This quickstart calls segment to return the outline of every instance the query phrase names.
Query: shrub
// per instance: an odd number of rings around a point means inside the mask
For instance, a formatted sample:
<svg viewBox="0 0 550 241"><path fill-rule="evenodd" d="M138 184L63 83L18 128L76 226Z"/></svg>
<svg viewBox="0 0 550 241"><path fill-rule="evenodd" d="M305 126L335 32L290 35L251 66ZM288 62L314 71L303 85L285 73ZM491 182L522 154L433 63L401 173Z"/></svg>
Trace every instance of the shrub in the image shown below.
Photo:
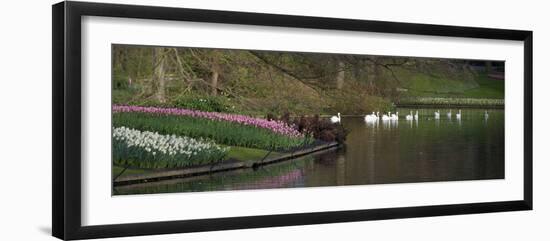
<svg viewBox="0 0 550 241"><path fill-rule="evenodd" d="M115 72L113 75L113 89L126 89L128 86L128 76L125 74L119 72Z"/></svg>
<svg viewBox="0 0 550 241"><path fill-rule="evenodd" d="M195 96L179 96L170 102L173 107L181 108L197 110L211 112L227 112L231 111L231 108L225 104L227 102L227 98L222 96L203 96L199 97Z"/></svg>
<svg viewBox="0 0 550 241"><path fill-rule="evenodd" d="M285 122L292 126L296 126L297 130L307 136L311 136L315 139L327 142L335 142L342 143L345 141L348 131L341 125L337 123L331 123L328 119L324 118L320 118L319 115L309 116L311 117L303 116L296 118L292 119L288 113L286 113L281 116L277 118L274 114L269 113L266 118L269 120L277 120Z"/></svg>
<svg viewBox="0 0 550 241"><path fill-rule="evenodd" d="M342 125L336 123L332 123L327 119L322 119L317 115L316 115L312 117L307 117L303 116L299 118L292 120L294 124L298 127L298 130L302 132L312 136L314 138L322 141L331 142L335 141L342 144L345 140L348 132Z"/></svg>

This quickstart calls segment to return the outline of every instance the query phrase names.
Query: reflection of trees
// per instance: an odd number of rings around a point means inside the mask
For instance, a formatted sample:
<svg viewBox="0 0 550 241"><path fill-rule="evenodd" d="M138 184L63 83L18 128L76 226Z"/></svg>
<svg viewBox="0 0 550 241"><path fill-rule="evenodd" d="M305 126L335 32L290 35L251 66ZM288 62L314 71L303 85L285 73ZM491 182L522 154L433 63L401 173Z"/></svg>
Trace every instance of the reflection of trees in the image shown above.
<svg viewBox="0 0 550 241"><path fill-rule="evenodd" d="M348 184L408 182L448 180L457 180L502 177L503 169L504 152L503 114L491 114L491 119L494 123L483 124L483 111L471 110L463 110L462 127L459 127L457 122L443 119L438 122L432 119L428 120L428 116L433 115L433 110L421 111L421 119L418 124L408 125L406 121L402 121L399 128L385 128L381 123L379 127L360 123L346 123L352 130L348 137L346 157L346 176ZM399 110L403 113L408 113L408 110Z"/></svg>
<svg viewBox="0 0 550 241"><path fill-rule="evenodd" d="M483 111L473 110L463 110L463 119L460 127L456 121L450 122L444 119L437 124L432 121L420 121L420 128L427 129L421 135L412 129L403 132L401 137L403 141L400 150L404 157L411 156L410 150L418 150L422 153L415 153L413 158L419 165L409 167L418 169L411 172L419 175L411 178L430 180L451 180L485 178L492 176L498 176L499 170L488 170L487 166L497 168L503 166L493 163L504 160L504 135L503 114L491 116L495 122L490 125L483 125Z"/></svg>

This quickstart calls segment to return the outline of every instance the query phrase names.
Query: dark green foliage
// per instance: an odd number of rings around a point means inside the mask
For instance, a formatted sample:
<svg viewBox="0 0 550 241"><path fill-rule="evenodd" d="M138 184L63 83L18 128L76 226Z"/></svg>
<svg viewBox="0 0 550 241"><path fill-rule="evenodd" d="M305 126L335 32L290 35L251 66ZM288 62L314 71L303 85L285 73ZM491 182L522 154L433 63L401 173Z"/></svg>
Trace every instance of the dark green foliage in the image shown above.
<svg viewBox="0 0 550 241"><path fill-rule="evenodd" d="M171 102L173 107L197 110L211 112L231 112L231 108L226 105L227 98L222 96L188 96L182 95L177 97Z"/></svg>
<svg viewBox="0 0 550 241"><path fill-rule="evenodd" d="M174 108L179 108L197 110L211 112L221 112L230 113L234 112L234 107L228 104L232 101L227 97L223 96L195 95L196 94L188 95L182 94L167 100L168 102L162 103L153 98L133 98L132 94L136 93L130 89L124 91L115 89L113 92L113 103L118 104L123 104L139 106L169 107Z"/></svg>
<svg viewBox="0 0 550 241"><path fill-rule="evenodd" d="M128 79L128 74L127 76L124 72L118 71L116 71L113 76L113 87L112 85L113 90L116 90L127 89L129 84Z"/></svg>

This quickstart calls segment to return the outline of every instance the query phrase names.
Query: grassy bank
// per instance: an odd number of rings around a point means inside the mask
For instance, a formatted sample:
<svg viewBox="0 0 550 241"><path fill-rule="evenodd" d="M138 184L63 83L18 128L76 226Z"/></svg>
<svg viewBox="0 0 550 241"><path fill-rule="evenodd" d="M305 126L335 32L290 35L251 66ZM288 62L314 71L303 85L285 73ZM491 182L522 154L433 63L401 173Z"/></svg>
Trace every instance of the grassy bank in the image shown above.
<svg viewBox="0 0 550 241"><path fill-rule="evenodd" d="M398 69L396 72L397 77L402 81L399 87L409 90L403 94L410 96L437 97L449 97L461 95L467 90L472 89L479 88L479 83L478 78L482 78L479 76L466 76L465 74L454 76L449 76L441 72L434 70L436 72L431 74L422 72L412 71L404 69Z"/></svg>
<svg viewBox="0 0 550 241"><path fill-rule="evenodd" d="M400 107L455 107L488 108L504 108L504 81L492 79L487 77L486 73L482 72L474 77L473 81L459 81L447 80L443 78L439 79L418 74L411 75L411 79L407 83L409 88L395 104Z"/></svg>
<svg viewBox="0 0 550 241"><path fill-rule="evenodd" d="M444 77L436 77L420 73L409 73L400 77L403 79L403 88L407 89L402 94L401 98L420 97L458 98L500 99L504 99L504 81L489 78L485 72L480 72L473 76L471 80L465 81L458 79L452 79Z"/></svg>
<svg viewBox="0 0 550 241"><path fill-rule="evenodd" d="M478 98L499 99L504 99L505 87L505 82L502 80L497 80L491 79L485 76L479 76L476 80L480 87L466 90L463 95L464 97L473 98Z"/></svg>

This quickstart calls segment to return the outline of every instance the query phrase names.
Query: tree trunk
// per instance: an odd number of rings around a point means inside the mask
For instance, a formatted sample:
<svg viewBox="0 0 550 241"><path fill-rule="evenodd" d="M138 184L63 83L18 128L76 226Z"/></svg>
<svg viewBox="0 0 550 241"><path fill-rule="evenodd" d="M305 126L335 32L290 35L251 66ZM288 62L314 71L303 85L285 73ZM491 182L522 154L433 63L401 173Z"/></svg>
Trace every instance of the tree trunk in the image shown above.
<svg viewBox="0 0 550 241"><path fill-rule="evenodd" d="M364 71L365 66L364 62L361 60L356 60L358 61L353 64L353 78L357 81L365 81L364 74L363 69Z"/></svg>
<svg viewBox="0 0 550 241"><path fill-rule="evenodd" d="M336 85L337 89L342 89L344 84L345 76L345 65L342 61L338 61L338 72L336 78Z"/></svg>
<svg viewBox="0 0 550 241"><path fill-rule="evenodd" d="M155 97L159 102L163 103L166 101L165 96L165 72L166 52L164 48L153 48L153 63L154 67L153 76L152 80L155 93Z"/></svg>
<svg viewBox="0 0 550 241"><path fill-rule="evenodd" d="M369 63L367 66L367 82L370 86L374 86L376 83L379 76L379 72L380 72L379 66L375 63Z"/></svg>
<svg viewBox="0 0 550 241"><path fill-rule="evenodd" d="M210 65L211 65L210 69L211 73L210 85L211 89L211 95L215 95L214 96L218 94L218 83L220 72L221 72L220 68L220 62L222 57L222 53L220 51L216 50L212 50L210 54Z"/></svg>
<svg viewBox="0 0 550 241"><path fill-rule="evenodd" d="M212 68L211 83L212 91L211 89L211 94L215 96L218 92L218 81L219 73L217 69L218 68Z"/></svg>

